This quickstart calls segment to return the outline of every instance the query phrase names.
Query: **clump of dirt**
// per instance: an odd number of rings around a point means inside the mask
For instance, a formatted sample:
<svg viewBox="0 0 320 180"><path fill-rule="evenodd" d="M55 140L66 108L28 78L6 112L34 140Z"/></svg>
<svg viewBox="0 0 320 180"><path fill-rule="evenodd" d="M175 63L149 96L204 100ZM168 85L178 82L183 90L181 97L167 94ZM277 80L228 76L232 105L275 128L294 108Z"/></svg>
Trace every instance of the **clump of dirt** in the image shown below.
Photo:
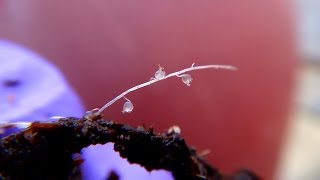
<svg viewBox="0 0 320 180"><path fill-rule="evenodd" d="M140 127L136 128L106 120L100 116L95 118L63 118L54 122L34 122L29 128L22 131L0 139L0 176L5 179L31 179L35 180L46 179L73 179L73 177L80 178L75 173L82 161L78 155L82 148L92 145L99 144L114 143L114 150L118 152L131 163L138 163L150 171L160 169L171 171L176 180L187 180L191 179L208 180L255 180L260 179L250 171L241 171L233 175L229 176L223 174L197 154L195 150L187 146L185 140L177 133L173 132L155 133L152 128L146 128Z"/></svg>

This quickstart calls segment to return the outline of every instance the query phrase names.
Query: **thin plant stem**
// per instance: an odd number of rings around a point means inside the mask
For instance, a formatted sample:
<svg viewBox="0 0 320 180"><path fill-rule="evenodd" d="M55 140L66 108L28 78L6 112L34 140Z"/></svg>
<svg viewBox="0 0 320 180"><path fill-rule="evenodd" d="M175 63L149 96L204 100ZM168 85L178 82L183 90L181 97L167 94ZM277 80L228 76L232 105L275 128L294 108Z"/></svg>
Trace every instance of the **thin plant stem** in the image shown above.
<svg viewBox="0 0 320 180"><path fill-rule="evenodd" d="M210 65L194 66L194 62L191 67L169 74L162 78L152 78L152 80L146 82L133 87L127 90L120 94L110 101L104 105L99 109L95 113L99 115L100 114L107 108L117 101L125 96L131 92L135 91L139 89L150 85L163 80L167 79L171 77L177 77L181 76L181 74L192 71L196 70L207 69L216 69L233 70L237 70L237 68L233 66L227 65Z"/></svg>

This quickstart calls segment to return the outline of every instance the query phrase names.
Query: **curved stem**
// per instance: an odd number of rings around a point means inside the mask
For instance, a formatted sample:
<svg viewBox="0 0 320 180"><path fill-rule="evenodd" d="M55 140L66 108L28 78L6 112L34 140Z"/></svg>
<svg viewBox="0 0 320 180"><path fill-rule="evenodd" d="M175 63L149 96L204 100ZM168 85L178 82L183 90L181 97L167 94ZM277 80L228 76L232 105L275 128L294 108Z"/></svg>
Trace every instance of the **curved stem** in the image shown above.
<svg viewBox="0 0 320 180"><path fill-rule="evenodd" d="M233 70L237 70L237 68L233 66L227 65L208 65L198 66L194 66L194 62L191 67L166 75L164 78L158 79L155 78L147 82L140 84L129 89L125 91L107 103L99 109L96 113L97 114L101 114L104 110L110 106L118 100L122 98L129 93L139 89L150 85L159 81L167 79L171 77L175 76L179 77L182 74L191 71L205 69L216 69Z"/></svg>

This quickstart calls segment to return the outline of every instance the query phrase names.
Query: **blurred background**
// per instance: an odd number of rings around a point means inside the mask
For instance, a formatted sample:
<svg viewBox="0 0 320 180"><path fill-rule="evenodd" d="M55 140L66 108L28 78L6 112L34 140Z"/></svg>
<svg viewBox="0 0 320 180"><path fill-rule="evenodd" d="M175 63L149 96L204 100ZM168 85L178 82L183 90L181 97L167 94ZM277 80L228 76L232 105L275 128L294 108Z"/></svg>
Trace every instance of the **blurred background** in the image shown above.
<svg viewBox="0 0 320 180"><path fill-rule="evenodd" d="M190 145L194 146L200 151L211 150L206 159L223 171L230 173L242 168L249 168L266 179L296 180L301 179L320 179L320 157L319 153L320 146L320 0L268 0L261 1L247 0L239 1L235 0L223 1L212 0L194 1L190 0L180 1L151 1L147 0L131 1L93 1L60 0L52 1L30 0L26 1L0 0L0 39L9 40L30 49L48 59L60 69L82 100L88 110L101 106L128 88L150 79L161 63L167 73L188 67L194 62L199 65L210 64L226 64L236 66L240 70L233 72L219 70L201 71L192 73L194 81L189 89L178 79L172 79L150 86L127 96L134 103L135 109L131 114L121 114L122 102L118 102L104 112L104 118L135 126L143 124L152 127L161 132L174 125L180 126L182 134Z"/></svg>

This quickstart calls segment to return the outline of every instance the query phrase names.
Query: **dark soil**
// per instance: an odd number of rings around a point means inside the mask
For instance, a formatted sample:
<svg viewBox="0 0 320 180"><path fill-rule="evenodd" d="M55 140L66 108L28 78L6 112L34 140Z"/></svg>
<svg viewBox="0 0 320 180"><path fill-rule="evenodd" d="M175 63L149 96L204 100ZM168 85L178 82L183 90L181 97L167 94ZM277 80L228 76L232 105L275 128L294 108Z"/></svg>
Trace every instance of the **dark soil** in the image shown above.
<svg viewBox="0 0 320 180"><path fill-rule="evenodd" d="M138 163L148 170L163 169L171 171L175 179L180 180L194 180L198 179L215 180L255 180L259 178L251 172L244 170L230 176L224 175L206 161L193 149L188 147L184 139L177 133L154 133L152 128L146 129L142 127L134 128L129 126L108 121L99 116L94 118L64 118L57 121L48 123L40 122L34 122L28 129L0 139L0 176L4 179L25 179L42 180L72 179L79 176L74 175L82 161L79 154L82 148L92 145L99 144L114 143L114 150L118 152L131 163ZM100 157L103 158L103 153Z"/></svg>

